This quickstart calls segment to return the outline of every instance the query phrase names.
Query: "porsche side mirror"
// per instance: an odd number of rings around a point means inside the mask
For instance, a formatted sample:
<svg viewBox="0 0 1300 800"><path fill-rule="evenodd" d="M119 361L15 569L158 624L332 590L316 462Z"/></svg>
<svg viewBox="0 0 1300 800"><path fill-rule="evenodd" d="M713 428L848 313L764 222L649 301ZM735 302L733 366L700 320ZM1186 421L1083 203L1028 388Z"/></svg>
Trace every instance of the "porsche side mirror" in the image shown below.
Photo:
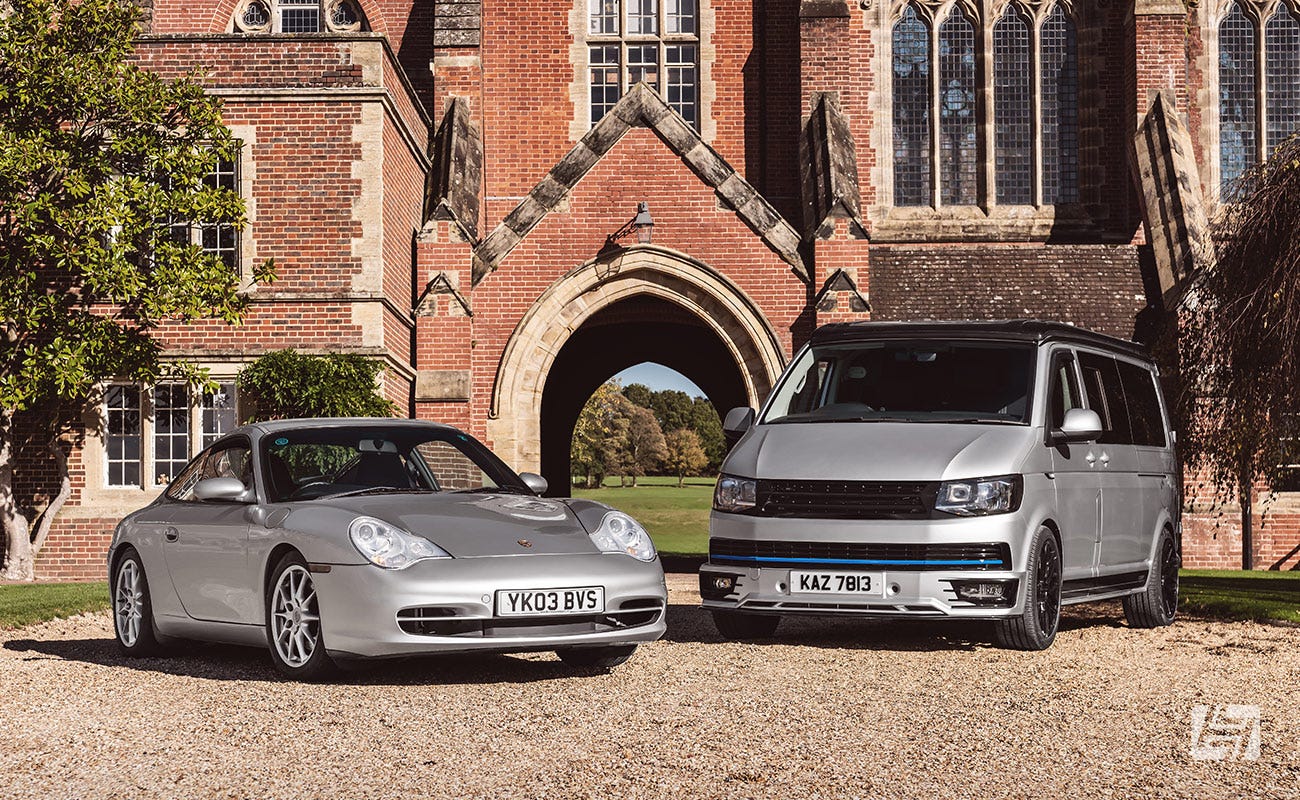
<svg viewBox="0 0 1300 800"><path fill-rule="evenodd" d="M1103 431L1102 421L1097 413L1093 410L1080 408L1074 408L1067 411L1060 429L1053 432L1053 438L1060 442L1079 442L1094 441L1100 437Z"/></svg>
<svg viewBox="0 0 1300 800"><path fill-rule="evenodd" d="M520 478L529 489L536 495L541 496L547 492L549 487L548 481L540 475L529 472L519 473Z"/></svg>
<svg viewBox="0 0 1300 800"><path fill-rule="evenodd" d="M197 483L194 488L194 494L198 499L206 501L246 502L250 500L251 493L239 479L228 477L217 477L203 480Z"/></svg>

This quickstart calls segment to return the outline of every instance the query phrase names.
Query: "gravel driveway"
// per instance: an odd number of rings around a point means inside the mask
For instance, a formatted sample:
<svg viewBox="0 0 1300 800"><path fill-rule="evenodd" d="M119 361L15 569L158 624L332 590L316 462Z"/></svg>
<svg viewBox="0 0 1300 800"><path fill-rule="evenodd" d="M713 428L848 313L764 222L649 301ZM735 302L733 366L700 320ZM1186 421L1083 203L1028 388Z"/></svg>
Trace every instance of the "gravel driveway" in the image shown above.
<svg viewBox="0 0 1300 800"><path fill-rule="evenodd" d="M1300 797L1300 629L1182 620L1169 629L1134 632L1115 622L1118 606L1070 610L1054 647L1038 655L992 649L980 629L935 622L924 626L817 620L786 622L775 640L761 644L722 644L697 604L693 575L671 575L669 635L609 674L574 671L549 654L429 659L388 664L338 685L297 685L278 680L262 651L202 645L170 660L125 661L116 654L107 612L0 634L0 797L50 798L580 797L611 798L996 797ZM1258 760L1198 761L1190 756L1193 707L1246 703L1260 708L1262 749Z"/></svg>

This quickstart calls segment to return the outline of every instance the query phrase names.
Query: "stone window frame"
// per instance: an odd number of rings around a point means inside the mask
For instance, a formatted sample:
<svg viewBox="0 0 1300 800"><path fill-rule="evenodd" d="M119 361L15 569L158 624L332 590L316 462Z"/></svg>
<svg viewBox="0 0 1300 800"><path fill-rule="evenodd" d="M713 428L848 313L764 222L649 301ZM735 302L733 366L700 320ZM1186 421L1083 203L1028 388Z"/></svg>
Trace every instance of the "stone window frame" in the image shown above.
<svg viewBox="0 0 1300 800"><path fill-rule="evenodd" d="M229 30L234 33L257 34L282 34L283 12L291 8L304 8L317 10L318 24L314 31L291 31L285 35L332 33L349 34L369 30L365 13L359 0L240 0L231 18ZM342 19L340 14L351 13L351 20ZM251 18L249 14L260 14L260 20Z"/></svg>
<svg viewBox="0 0 1300 800"><path fill-rule="evenodd" d="M1202 152L1207 154L1203 164L1202 185L1204 193L1215 205L1226 202L1222 195L1222 166L1220 142L1220 105L1219 36L1220 26L1236 4L1240 4L1246 17L1252 24L1255 37L1255 111L1256 121L1255 164L1267 158L1267 83L1265 79L1265 26L1282 7L1289 8L1295 19L1300 20L1300 0L1216 0L1211 3L1202 3L1197 7L1198 23L1204 45L1198 61L1203 80L1199 94L1202 126L1198 137Z"/></svg>
<svg viewBox="0 0 1300 800"><path fill-rule="evenodd" d="M155 415L157 410L154 388L158 385L176 385L165 380L159 384L149 385L133 381L114 380L102 384L95 400L89 405L85 420L88 433L83 452L86 474L86 492L90 494L91 505L96 498L116 500L137 495L141 492L154 492L164 490L169 482L158 482ZM140 422L139 427L140 447L139 452L140 484L111 484L107 443L107 393L111 386L129 386L138 389ZM205 393L188 387L188 442L186 463L227 431L205 431ZM240 364L207 364L211 379L222 386L234 387ZM234 427L239 424L239 402L236 394Z"/></svg>
<svg viewBox="0 0 1300 800"><path fill-rule="evenodd" d="M626 51L628 46L657 43L659 47L660 84L656 92L661 98L667 98L666 48L675 44L688 44L696 47L696 98L697 130L705 142L712 142L716 135L717 125L712 116L712 107L716 99L716 90L712 78L712 65L716 58L716 47L714 43L715 17L712 0L696 0L696 30L694 35L666 34L667 4L664 0L656 0L660 33L653 35L627 35L623 33L629 0L619 0L619 34L589 34L590 0L574 0L570 16L570 32L573 38L570 48L571 61L574 67L573 80L570 85L570 97L574 106L574 116L570 126L570 140L576 142L594 126L591 112L589 51L592 46L618 44L620 48L620 97L627 92L626 80L627 72Z"/></svg>
<svg viewBox="0 0 1300 800"><path fill-rule="evenodd" d="M1089 63L1082 53L1086 40L1082 7L1074 0L892 0L888 3L877 3L862 17L875 43L877 85L872 95L877 98L878 121L870 135L878 157L871 171L876 196L870 211L873 239L880 241L1013 240L1042 241L1060 232L1063 227L1089 231L1096 227L1086 208L1082 182L1087 172L1082 137L1078 143L1077 175L1080 196L1074 201L1052 204L1043 202L1042 127L1042 26L1059 5L1073 24L1078 55L1076 100L1079 132L1084 129L1087 110L1084 96ZM938 202L940 191L937 135L931 138L931 205L899 206L894 202L893 117L893 30L908 6L915 8L929 31L932 64L938 66L938 28L958 4L976 26L976 38L979 183L975 205L944 205ZM999 205L996 200L996 172L993 85L994 28L1010 4L1030 23L1032 181L1031 203ZM938 104L937 93L930 102Z"/></svg>

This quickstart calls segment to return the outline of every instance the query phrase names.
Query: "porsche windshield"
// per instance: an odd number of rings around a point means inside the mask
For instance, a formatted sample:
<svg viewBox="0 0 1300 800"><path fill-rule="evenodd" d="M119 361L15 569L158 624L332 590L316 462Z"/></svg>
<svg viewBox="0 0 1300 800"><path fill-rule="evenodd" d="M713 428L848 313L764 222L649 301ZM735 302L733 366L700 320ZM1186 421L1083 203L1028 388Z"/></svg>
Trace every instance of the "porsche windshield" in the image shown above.
<svg viewBox="0 0 1300 800"><path fill-rule="evenodd" d="M265 435L262 440L266 483L271 501L302 500L361 493L467 491L500 491L529 493L528 489L509 468L472 437L455 430L429 427L367 425L354 427L336 426L283 430Z"/></svg>
<svg viewBox="0 0 1300 800"><path fill-rule="evenodd" d="M915 340L838 343L805 348L786 375L765 415L763 423L836 422L917 422L1024 423L1028 422L1035 356L1034 347L1026 344L971 341Z"/></svg>

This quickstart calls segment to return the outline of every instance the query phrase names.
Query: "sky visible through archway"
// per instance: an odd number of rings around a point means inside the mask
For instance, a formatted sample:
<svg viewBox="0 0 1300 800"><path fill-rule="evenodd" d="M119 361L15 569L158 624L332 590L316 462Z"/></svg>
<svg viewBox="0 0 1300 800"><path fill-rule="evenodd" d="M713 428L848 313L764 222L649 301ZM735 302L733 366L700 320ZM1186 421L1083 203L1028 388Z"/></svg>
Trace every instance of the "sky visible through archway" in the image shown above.
<svg viewBox="0 0 1300 800"><path fill-rule="evenodd" d="M692 398L705 396L703 391L694 383L677 371L653 362L644 362L619 372L612 378L625 387L637 383L645 385L653 391L674 390L682 391Z"/></svg>

